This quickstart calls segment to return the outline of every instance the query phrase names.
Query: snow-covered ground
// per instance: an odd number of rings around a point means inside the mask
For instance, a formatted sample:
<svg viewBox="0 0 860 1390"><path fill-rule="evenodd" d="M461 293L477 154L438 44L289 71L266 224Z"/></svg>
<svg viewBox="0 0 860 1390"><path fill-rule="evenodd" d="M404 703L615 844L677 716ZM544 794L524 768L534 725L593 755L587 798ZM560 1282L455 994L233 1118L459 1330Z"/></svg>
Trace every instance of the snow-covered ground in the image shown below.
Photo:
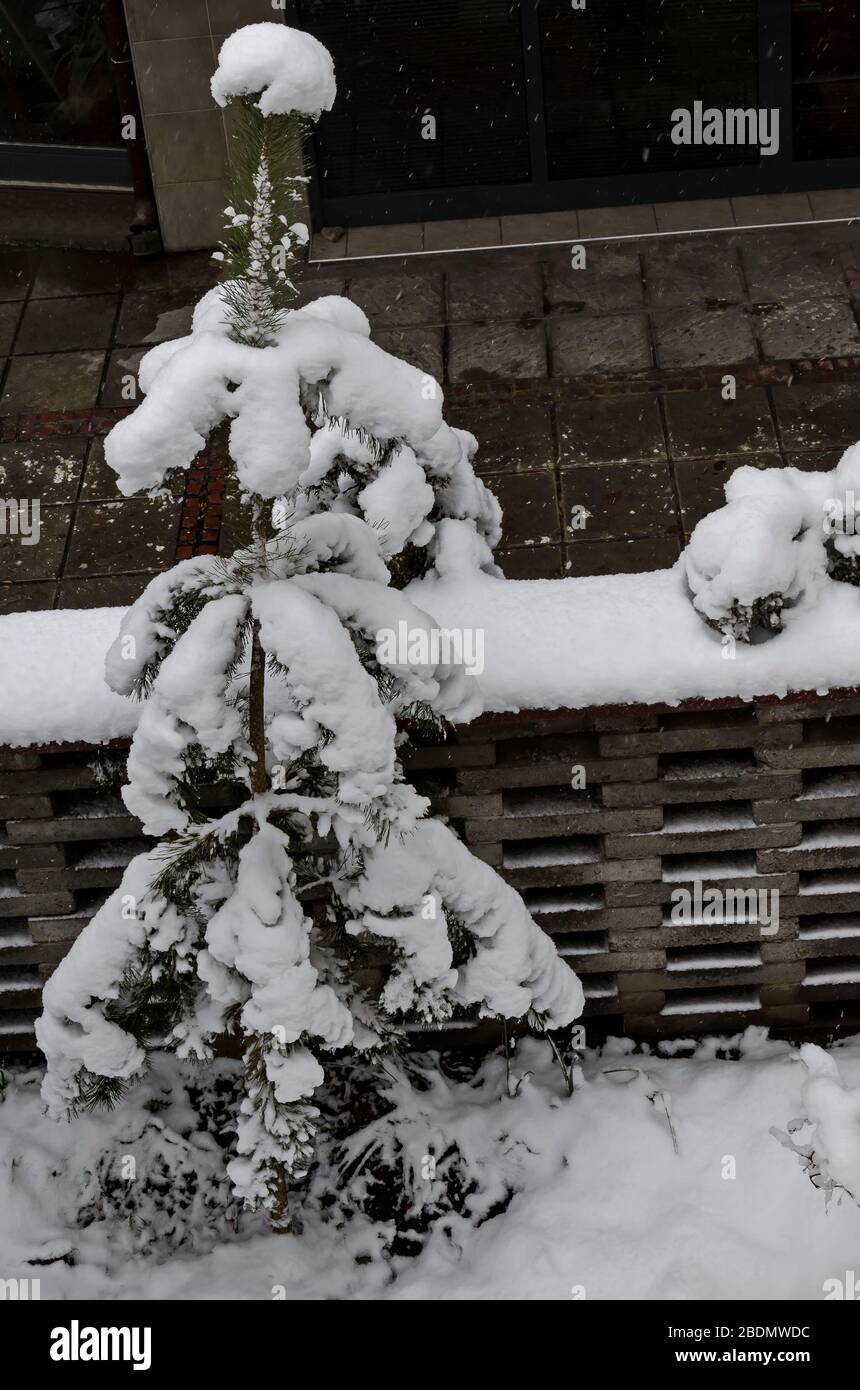
<svg viewBox="0 0 860 1390"><path fill-rule="evenodd" d="M298 1237L271 1235L262 1216L242 1217L234 1232L221 1152L211 1134L224 1131L225 1108L207 1087L210 1133L200 1134L181 1077L200 1075L163 1057L149 1082L109 1115L86 1116L70 1127L44 1117L36 1071L14 1073L0 1108L0 1237L4 1277L40 1278L42 1299L553 1299L823 1299L860 1259L860 1209L846 1196L827 1199L776 1135L801 1114L808 1072L795 1049L751 1029L740 1041L740 1060L727 1060L715 1040L700 1041L692 1057L648 1055L617 1041L587 1055L571 1098L544 1042L524 1041L513 1055L509 1079L501 1056L490 1057L470 1083L425 1070L429 1090L394 1087L395 1109L340 1146L328 1140L303 1203L304 1232ZM477 1182L468 1214L439 1214L417 1256L387 1254L394 1224L367 1216L369 1179L355 1164L371 1143L400 1156L412 1203L425 1209L440 1197L453 1160L444 1153L455 1143L466 1178ZM830 1053L848 1090L860 1086L860 1038L839 1045ZM336 1160L351 1177L333 1202ZM228 1091L234 1064L221 1062L215 1070ZM195 1244L177 1243L187 1224ZM136 1177L128 1179L129 1157L136 1159Z"/></svg>

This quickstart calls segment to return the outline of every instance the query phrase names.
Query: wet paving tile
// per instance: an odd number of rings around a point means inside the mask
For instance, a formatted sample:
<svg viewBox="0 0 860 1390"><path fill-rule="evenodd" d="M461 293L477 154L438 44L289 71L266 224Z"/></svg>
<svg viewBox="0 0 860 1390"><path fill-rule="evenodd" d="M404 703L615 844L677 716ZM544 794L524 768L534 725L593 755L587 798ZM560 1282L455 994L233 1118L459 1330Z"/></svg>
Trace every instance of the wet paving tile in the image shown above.
<svg viewBox="0 0 860 1390"><path fill-rule="evenodd" d="M386 351L404 360L422 372L428 374L441 382L444 371L444 361L443 350L444 330L440 328L403 328L405 329L381 331L373 334L374 341Z"/></svg>
<svg viewBox="0 0 860 1390"><path fill-rule="evenodd" d="M0 579L0 615L19 612L26 612L51 609L54 605L57 584L53 581L11 582Z"/></svg>
<svg viewBox="0 0 860 1390"><path fill-rule="evenodd" d="M816 298L810 300L765 308L760 311L758 319L761 343L765 358L779 361L807 358L816 359L860 354L860 333L850 303Z"/></svg>
<svg viewBox="0 0 860 1390"><path fill-rule="evenodd" d="M520 401L490 402L450 406L446 414L449 423L473 433L478 441L478 450L473 462L478 473L505 471L533 471L554 466L555 458L550 407L542 402Z"/></svg>
<svg viewBox="0 0 860 1390"><path fill-rule="evenodd" d="M508 549L497 549L494 557L506 578L513 580L556 579L564 576L564 559L563 548L559 545L537 545Z"/></svg>
<svg viewBox="0 0 860 1390"><path fill-rule="evenodd" d="M226 483L224 495L219 551L220 555L231 555L234 551L247 547L251 542L251 531L248 510L242 503L235 479L229 478Z"/></svg>
<svg viewBox="0 0 860 1390"><path fill-rule="evenodd" d="M131 498L113 502L83 502L78 505L64 577L159 570L172 564L180 508L171 501Z"/></svg>
<svg viewBox="0 0 860 1390"><path fill-rule="evenodd" d="M544 377L547 371L546 348L543 325L530 326L519 324L493 324L489 325L455 325L449 329L449 376L452 381L481 381L493 378L501 380L518 380Z"/></svg>
<svg viewBox="0 0 860 1390"><path fill-rule="evenodd" d="M0 403L0 412L35 412L86 409L96 403L104 362L104 352L68 352L15 357L10 362Z"/></svg>
<svg viewBox="0 0 860 1390"><path fill-rule="evenodd" d="M658 366L668 369L694 368L704 366L736 365L757 361L757 351L749 315L741 307L715 308L705 306L694 306L655 311L652 317L654 325Z"/></svg>
<svg viewBox="0 0 860 1390"><path fill-rule="evenodd" d="M545 291L547 307L550 312L576 313L585 310L597 313L612 313L620 310L633 311L643 303L643 286L640 259L637 250L617 247L607 243L590 243L573 251L569 248L548 254L545 269ZM579 269L583 249L585 256L584 265Z"/></svg>
<svg viewBox="0 0 860 1390"><path fill-rule="evenodd" d="M562 516L565 534L568 539L603 540L671 532L676 526L677 514L668 463L654 463L594 465L561 471Z"/></svg>
<svg viewBox="0 0 860 1390"><path fill-rule="evenodd" d="M88 501L99 500L115 501L119 498L116 473L106 464L104 456L104 442L101 438L90 441L87 455L80 494L81 499Z"/></svg>
<svg viewBox="0 0 860 1390"><path fill-rule="evenodd" d="M444 322L443 279L441 272L418 274L389 272L353 276L349 283L349 296L367 315L372 324L387 325L394 327L419 324L439 325ZM339 292L332 290L320 290L318 294Z"/></svg>
<svg viewBox="0 0 860 1390"><path fill-rule="evenodd" d="M192 315L197 299L194 293L186 289L150 293L128 293L123 296L116 331L116 342L121 345L134 345L153 344L185 336L190 332Z"/></svg>
<svg viewBox="0 0 860 1390"><path fill-rule="evenodd" d="M566 467L578 464L621 463L633 460L665 458L666 454L658 397L653 394L626 394L614 397L605 397L560 403L557 408L560 467Z"/></svg>
<svg viewBox="0 0 860 1390"><path fill-rule="evenodd" d="M89 444L80 492L80 499L87 502L101 500L114 502L121 498L117 485L117 474L105 463L104 439L95 437ZM180 473L173 481L171 491L178 501L182 498L186 477Z"/></svg>
<svg viewBox="0 0 860 1390"><path fill-rule="evenodd" d="M839 463L845 451L842 447L820 448L799 452L788 452L784 454L785 466L797 468L803 471L832 471Z"/></svg>
<svg viewBox="0 0 860 1390"><path fill-rule="evenodd" d="M16 499L5 499L2 518L0 522L0 580L16 580L25 581L55 578L59 573L64 554L71 516L69 506L42 506L37 498L28 493Z"/></svg>
<svg viewBox="0 0 860 1390"><path fill-rule="evenodd" d="M143 393L138 386L138 372L141 359L149 349L148 347L119 347L110 353L100 396L101 404L108 406L133 406L143 398Z"/></svg>
<svg viewBox="0 0 860 1390"><path fill-rule="evenodd" d="M860 298L860 239L855 230L845 241L838 246L838 253L841 266L849 292L852 298Z"/></svg>
<svg viewBox="0 0 860 1390"><path fill-rule="evenodd" d="M558 509L554 476L545 472L528 474L516 473L486 476L485 481L499 501L503 512L502 549L527 544L557 544L560 539Z"/></svg>
<svg viewBox="0 0 860 1390"><path fill-rule="evenodd" d="M21 304L13 300L8 302L0 302L0 354L6 357L12 349L15 333L21 314Z"/></svg>
<svg viewBox="0 0 860 1390"><path fill-rule="evenodd" d="M206 290L218 282L221 276L221 267L219 262L213 260L210 251L172 253L174 254L137 260L130 258L124 268L123 283L129 292L180 289L196 290L198 300Z"/></svg>
<svg viewBox="0 0 860 1390"><path fill-rule="evenodd" d="M797 382L788 387L778 386L773 388L773 399L779 426L786 449L811 449L826 445L849 445L860 439L860 392L854 382L823 384Z"/></svg>
<svg viewBox="0 0 860 1390"><path fill-rule="evenodd" d="M32 282L39 253L17 248L0 247L0 301L19 301L26 298Z"/></svg>
<svg viewBox="0 0 860 1390"><path fill-rule="evenodd" d="M65 503L72 503L76 498L83 469L86 440L56 440L0 445L0 498L35 496L40 498L42 505Z"/></svg>
<svg viewBox="0 0 860 1390"><path fill-rule="evenodd" d="M845 298L847 293L845 276L838 246L818 249L812 246L781 246L770 241L763 244L742 245L741 253L746 273L750 298L758 301L783 302L814 297Z"/></svg>
<svg viewBox="0 0 860 1390"><path fill-rule="evenodd" d="M643 252L648 301L659 307L688 304L703 301L735 303L746 298L736 249L728 238L710 239L699 237L655 243Z"/></svg>
<svg viewBox="0 0 860 1390"><path fill-rule="evenodd" d="M448 316L450 322L472 322L478 320L501 320L542 317L543 311L543 286L539 265L519 262L515 264L500 264L497 257L491 265L473 267L465 265L451 270L447 275Z"/></svg>
<svg viewBox="0 0 860 1390"><path fill-rule="evenodd" d="M777 442L766 392L760 388L738 389L735 399L725 399L720 387L714 390L670 392L663 395L671 453L676 458L763 452L776 449Z"/></svg>
<svg viewBox="0 0 860 1390"><path fill-rule="evenodd" d="M57 606L61 608L92 608L130 605L138 598L153 575L149 573L136 574L108 575L91 578L75 578L62 580L59 585Z"/></svg>
<svg viewBox="0 0 860 1390"><path fill-rule="evenodd" d="M647 319L643 316L619 316L594 318L569 317L549 320L549 344L553 376L587 376L601 374L617 375L648 370L652 364Z"/></svg>
<svg viewBox="0 0 860 1390"><path fill-rule="evenodd" d="M119 290L133 263L131 256L121 254L71 249L47 249L38 253L32 294L35 298L101 295Z"/></svg>
<svg viewBox="0 0 860 1390"><path fill-rule="evenodd" d="M118 300L116 296L91 295L74 298L32 299L26 305L14 348L15 354L46 353L59 353L70 350L107 348L114 325Z"/></svg>
<svg viewBox="0 0 860 1390"><path fill-rule="evenodd" d="M291 307L300 308L316 299L331 296L344 296L346 292L346 278L335 279L306 274L296 282L297 296Z"/></svg>
<svg viewBox="0 0 860 1390"><path fill-rule="evenodd" d="M565 575L569 577L643 572L670 567L677 560L681 547L680 540L669 535L638 540L587 541L579 539L568 543L565 548Z"/></svg>

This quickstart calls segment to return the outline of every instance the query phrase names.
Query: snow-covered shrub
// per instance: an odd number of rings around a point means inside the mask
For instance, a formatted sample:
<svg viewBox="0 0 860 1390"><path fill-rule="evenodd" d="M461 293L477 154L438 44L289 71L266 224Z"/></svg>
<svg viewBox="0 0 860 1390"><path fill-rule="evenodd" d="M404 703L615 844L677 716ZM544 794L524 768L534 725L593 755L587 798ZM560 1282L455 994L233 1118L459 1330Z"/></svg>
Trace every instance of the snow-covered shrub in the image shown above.
<svg viewBox="0 0 860 1390"><path fill-rule="evenodd" d="M860 585L860 445L854 445L846 451L835 470L833 495L827 498L824 504L829 574L834 579L854 585Z"/></svg>
<svg viewBox="0 0 860 1390"><path fill-rule="evenodd" d="M472 857L447 826L426 818L428 803L403 779L404 725L438 735L451 718L469 719L481 710L474 680L448 655L381 657L380 632L425 633L433 624L397 587L411 572L431 570L447 554L491 570L499 507L472 469L473 438L444 424L438 383L371 343L365 315L347 300L329 297L292 311L291 256L307 233L290 219L298 182L285 174L302 118L330 105L335 91L330 59L315 41L286 26L262 24L227 40L212 87L218 101L241 96L244 129L224 252L228 278L201 299L188 337L154 347L140 363L141 405L110 432L105 452L123 494L160 489L174 471L187 469L217 425L229 419L229 454L252 517L253 543L229 558L190 558L154 580L126 615L105 667L113 690L146 700L129 757L125 805L162 844L137 858L46 986L37 1037L48 1061L43 1096L55 1116L113 1100L144 1072L154 1043L206 1061L225 1032L242 1039L245 1088L230 1174L237 1196L272 1210L276 1227L289 1228L287 1181L308 1171L318 1114L313 1098L331 1056L350 1048L369 1057L397 1043L405 1017L443 1021L457 1009L528 1018L541 1028L565 1026L582 1010L582 989L516 895L489 866ZM349 967L382 944L394 962L380 1000L360 989Z"/></svg>
<svg viewBox="0 0 860 1390"><path fill-rule="evenodd" d="M408 1068L388 1068L381 1093L382 1111L345 1137L327 1142L325 1160L313 1179L313 1198L317 1204L329 1197L328 1219L344 1222L359 1214L385 1226L390 1232L386 1249L390 1255L416 1255L430 1231L452 1219L476 1227L504 1211L518 1190L524 1186L526 1173L542 1167L538 1148L529 1143L530 1097L527 1090L512 1094L504 1060L499 1054L482 1059L480 1068L471 1074L468 1060L429 1054L412 1058Z"/></svg>
<svg viewBox="0 0 860 1390"><path fill-rule="evenodd" d="M813 1044L803 1044L798 1056L808 1074L801 1093L802 1116L790 1122L785 1133L774 1131L776 1137L797 1155L813 1185L824 1190L828 1201L835 1192L844 1192L860 1206L860 1088L848 1089L840 1075L835 1056Z"/></svg>
<svg viewBox="0 0 860 1390"><path fill-rule="evenodd" d="M11 1073L0 1132L0 1245L13 1270L19 1261L28 1266L76 1265L78 1254L100 1248L99 1264L105 1272L115 1258L122 1264L133 1254L159 1265L178 1251L200 1254L261 1227L262 1219L244 1214L233 1193L226 1166L235 1150L237 1108L244 1088L241 1063L221 1058L204 1068L162 1052L153 1056L146 1086L133 1091L120 1109L81 1117L72 1130L45 1124L40 1096L41 1068L18 1066Z"/></svg>
<svg viewBox="0 0 860 1390"><path fill-rule="evenodd" d="M756 631L773 634L781 629L784 609L815 604L827 577L860 583L860 538L854 534L854 495L860 504L860 446L852 446L832 471L809 471L791 468L761 470L747 465L736 470L725 487L727 505L703 518L694 529L682 562L694 605L711 627L742 641L749 641Z"/></svg>
<svg viewBox="0 0 860 1390"><path fill-rule="evenodd" d="M241 1077L230 1063L225 1063L197 1078L192 1067L162 1076L142 1108L136 1111L109 1145L81 1173L73 1220L81 1229L103 1221L126 1251L162 1259L179 1249L205 1251L237 1230L242 1211L232 1192L227 1170L228 1157L235 1151L235 1115L242 1089Z"/></svg>

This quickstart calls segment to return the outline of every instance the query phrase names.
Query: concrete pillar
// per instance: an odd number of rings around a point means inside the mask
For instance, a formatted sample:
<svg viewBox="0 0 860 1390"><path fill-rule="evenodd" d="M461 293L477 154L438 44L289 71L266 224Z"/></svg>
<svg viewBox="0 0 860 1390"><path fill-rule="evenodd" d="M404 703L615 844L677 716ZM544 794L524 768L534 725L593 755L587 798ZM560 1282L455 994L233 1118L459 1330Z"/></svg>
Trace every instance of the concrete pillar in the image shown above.
<svg viewBox="0 0 860 1390"><path fill-rule="evenodd" d="M168 252L211 248L218 242L222 227L222 210L226 204L230 154L230 111L222 112L210 97L209 82L217 62L217 54L226 36L241 25L262 21L283 22L284 13L269 0L124 0L164 247Z"/></svg>

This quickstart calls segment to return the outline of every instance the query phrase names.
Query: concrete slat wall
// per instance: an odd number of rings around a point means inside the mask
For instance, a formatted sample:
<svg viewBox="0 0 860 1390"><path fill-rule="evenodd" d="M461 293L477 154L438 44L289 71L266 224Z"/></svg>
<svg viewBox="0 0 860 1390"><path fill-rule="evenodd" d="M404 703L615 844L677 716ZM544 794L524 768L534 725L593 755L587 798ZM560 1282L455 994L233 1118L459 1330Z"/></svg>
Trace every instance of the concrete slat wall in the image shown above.
<svg viewBox="0 0 860 1390"><path fill-rule="evenodd" d="M532 913L583 979L586 991L585 1026L645 1038L731 1030L760 1023L797 1037L860 1029L860 696L847 692L822 698L704 707L620 709L488 717L458 731L456 743L423 749L410 764L410 776L480 855L523 894ZM42 983L145 841L118 797L125 751L70 747L0 752L0 1052L31 1048ZM673 921L673 892L697 886L778 894L779 931L763 934L757 919ZM462 1027L441 1036L461 1043L476 1035Z"/></svg>

